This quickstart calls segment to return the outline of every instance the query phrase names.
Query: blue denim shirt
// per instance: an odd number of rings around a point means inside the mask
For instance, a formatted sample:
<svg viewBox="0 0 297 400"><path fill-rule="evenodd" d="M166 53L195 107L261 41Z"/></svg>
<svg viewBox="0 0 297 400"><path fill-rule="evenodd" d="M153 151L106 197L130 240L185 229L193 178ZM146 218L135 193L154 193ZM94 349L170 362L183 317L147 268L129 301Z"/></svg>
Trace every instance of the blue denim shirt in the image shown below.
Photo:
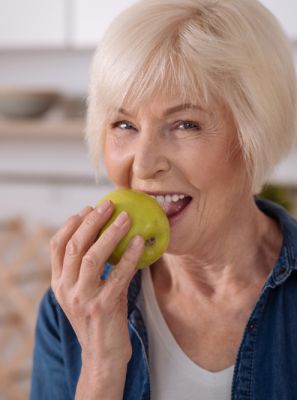
<svg viewBox="0 0 297 400"><path fill-rule="evenodd" d="M279 258L263 288L248 320L237 356L234 372L232 388L232 400L297 400L297 222L282 208L268 201L257 200L258 207L265 213L277 220L283 233L283 241ZM74 332L65 315L55 299L53 292L49 289L41 303L37 320L30 400L69 400L74 398L81 367L81 349ZM128 365L124 394L124 400L150 400L148 352L148 338L141 314L134 304L140 289L141 272L138 272L129 287L128 300L128 326L133 350L132 357Z"/></svg>

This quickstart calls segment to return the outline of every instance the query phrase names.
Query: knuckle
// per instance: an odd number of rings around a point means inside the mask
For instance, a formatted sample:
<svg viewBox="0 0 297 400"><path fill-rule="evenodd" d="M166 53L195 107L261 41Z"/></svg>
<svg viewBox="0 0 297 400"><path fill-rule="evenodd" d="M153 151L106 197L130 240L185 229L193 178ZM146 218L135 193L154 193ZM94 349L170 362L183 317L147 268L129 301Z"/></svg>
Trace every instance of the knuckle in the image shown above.
<svg viewBox="0 0 297 400"><path fill-rule="evenodd" d="M61 240L65 239L65 236L69 233L66 233L70 230L74 229L77 225L79 220L78 219L78 215L71 215L66 221L60 228L61 229L57 230L50 240L50 246L52 250L56 250L59 246L61 242Z"/></svg>
<svg viewBox="0 0 297 400"><path fill-rule="evenodd" d="M87 268L93 268L97 267L98 264L95 258L92 254L88 253L82 258L82 265L83 265Z"/></svg>
<svg viewBox="0 0 297 400"><path fill-rule="evenodd" d="M101 235L98 240L102 246L103 247L107 245L111 242L112 243L114 243L116 238L113 232L108 228L108 229L104 231Z"/></svg>
<svg viewBox="0 0 297 400"><path fill-rule="evenodd" d="M82 303L80 295L76 292L72 293L64 287L63 282L61 282L57 285L51 287L54 293L55 297L60 305L63 309L70 316L76 316L80 314L83 310Z"/></svg>
<svg viewBox="0 0 297 400"><path fill-rule="evenodd" d="M104 308L102 302L98 299L95 300L97 301L91 301L87 306L85 312L85 316L88 318L90 318L95 315L102 314L104 310Z"/></svg>
<svg viewBox="0 0 297 400"><path fill-rule="evenodd" d="M120 272L118 268L114 268L116 269L113 272L112 279L114 284L118 286L121 286L122 285L124 281L123 277Z"/></svg>
<svg viewBox="0 0 297 400"><path fill-rule="evenodd" d="M129 265L137 263L136 262L138 257L136 256L138 255L133 252L129 251L126 251L122 256L120 260L126 264L130 264Z"/></svg>
<svg viewBox="0 0 297 400"><path fill-rule="evenodd" d="M74 237L67 243L66 248L66 254L69 256L76 256L80 254L81 252L81 247L79 241Z"/></svg>
<svg viewBox="0 0 297 400"><path fill-rule="evenodd" d="M128 229L122 230L118 228L118 227L113 224L111 224L101 235L99 239L102 244L102 246L106 245L109 243L114 244L114 245L118 243L120 239L124 236L127 230Z"/></svg>
<svg viewBox="0 0 297 400"><path fill-rule="evenodd" d="M50 240L50 247L52 251L56 251L59 247L60 242L59 237L56 233Z"/></svg>
<svg viewBox="0 0 297 400"><path fill-rule="evenodd" d="M73 215L71 216L67 219L65 223L62 227L62 229L72 228L76 226L77 226L77 225L80 221L79 216L77 215Z"/></svg>
<svg viewBox="0 0 297 400"><path fill-rule="evenodd" d="M93 226L97 224L98 224L98 215L100 215L96 212L91 212L88 216L85 221L85 224L88 226Z"/></svg>
<svg viewBox="0 0 297 400"><path fill-rule="evenodd" d="M72 297L70 303L71 304L71 308L75 311L79 310L81 307L81 300L79 295L77 294L79 293L75 293Z"/></svg>
<svg viewBox="0 0 297 400"><path fill-rule="evenodd" d="M95 315L99 316L97 315L104 313L104 307L100 299L94 298L87 301L83 300L79 291L74 292L69 300L68 306L69 314L75 316L79 315L85 319L83 320L90 321L94 316Z"/></svg>
<svg viewBox="0 0 297 400"><path fill-rule="evenodd" d="M71 224L72 223L76 223L79 219L80 221L80 219L78 214L74 214L72 215L68 218L66 222L67 222Z"/></svg>

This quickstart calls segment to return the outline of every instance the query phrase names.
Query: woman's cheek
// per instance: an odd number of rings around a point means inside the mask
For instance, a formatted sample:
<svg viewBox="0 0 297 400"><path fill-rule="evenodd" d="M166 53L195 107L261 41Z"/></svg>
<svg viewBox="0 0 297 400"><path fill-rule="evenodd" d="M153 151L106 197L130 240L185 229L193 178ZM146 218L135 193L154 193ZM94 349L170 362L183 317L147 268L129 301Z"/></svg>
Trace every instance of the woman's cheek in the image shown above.
<svg viewBox="0 0 297 400"><path fill-rule="evenodd" d="M132 157L132 155L125 150L125 147L116 145L113 141L107 139L105 144L104 153L104 163L108 176L114 185L128 187L129 183L129 173Z"/></svg>

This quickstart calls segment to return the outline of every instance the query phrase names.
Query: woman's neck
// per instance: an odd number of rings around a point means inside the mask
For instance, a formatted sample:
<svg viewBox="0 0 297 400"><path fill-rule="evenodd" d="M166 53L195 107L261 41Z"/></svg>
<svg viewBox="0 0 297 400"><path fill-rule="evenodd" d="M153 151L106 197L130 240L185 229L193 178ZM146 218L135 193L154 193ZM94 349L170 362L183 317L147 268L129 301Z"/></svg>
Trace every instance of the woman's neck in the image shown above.
<svg viewBox="0 0 297 400"><path fill-rule="evenodd" d="M156 263L151 267L153 280L162 291L176 295L181 294L190 298L194 295L202 296L212 301L219 300L227 293L229 298L231 292L236 296L249 287L264 284L278 257L282 241L282 235L279 228L275 222L264 214L253 204L250 209L245 209L243 213L234 220L232 224L216 231L212 238L208 237L201 246L197 245L192 255L185 255L166 254Z"/></svg>

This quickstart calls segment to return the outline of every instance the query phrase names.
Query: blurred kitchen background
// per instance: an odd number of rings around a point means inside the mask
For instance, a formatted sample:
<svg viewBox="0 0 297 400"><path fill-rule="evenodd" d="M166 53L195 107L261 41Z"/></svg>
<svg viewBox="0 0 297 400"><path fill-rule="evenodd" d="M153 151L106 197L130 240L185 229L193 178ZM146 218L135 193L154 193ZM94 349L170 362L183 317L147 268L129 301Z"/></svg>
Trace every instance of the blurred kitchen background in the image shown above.
<svg viewBox="0 0 297 400"><path fill-rule="evenodd" d="M38 304L50 281L49 239L55 230L71 215L87 205L94 205L101 196L113 188L104 172L101 181L96 185L83 137L89 69L94 49L108 24L117 13L134 2L134 0L24 0L0 0L0 400L10 400L27 399L30 379L34 328ZM293 215L297 216L297 148L285 162L280 165L263 195L278 201L288 208ZM295 59L297 64L297 0L262 0L264 4L279 18L291 41Z"/></svg>

